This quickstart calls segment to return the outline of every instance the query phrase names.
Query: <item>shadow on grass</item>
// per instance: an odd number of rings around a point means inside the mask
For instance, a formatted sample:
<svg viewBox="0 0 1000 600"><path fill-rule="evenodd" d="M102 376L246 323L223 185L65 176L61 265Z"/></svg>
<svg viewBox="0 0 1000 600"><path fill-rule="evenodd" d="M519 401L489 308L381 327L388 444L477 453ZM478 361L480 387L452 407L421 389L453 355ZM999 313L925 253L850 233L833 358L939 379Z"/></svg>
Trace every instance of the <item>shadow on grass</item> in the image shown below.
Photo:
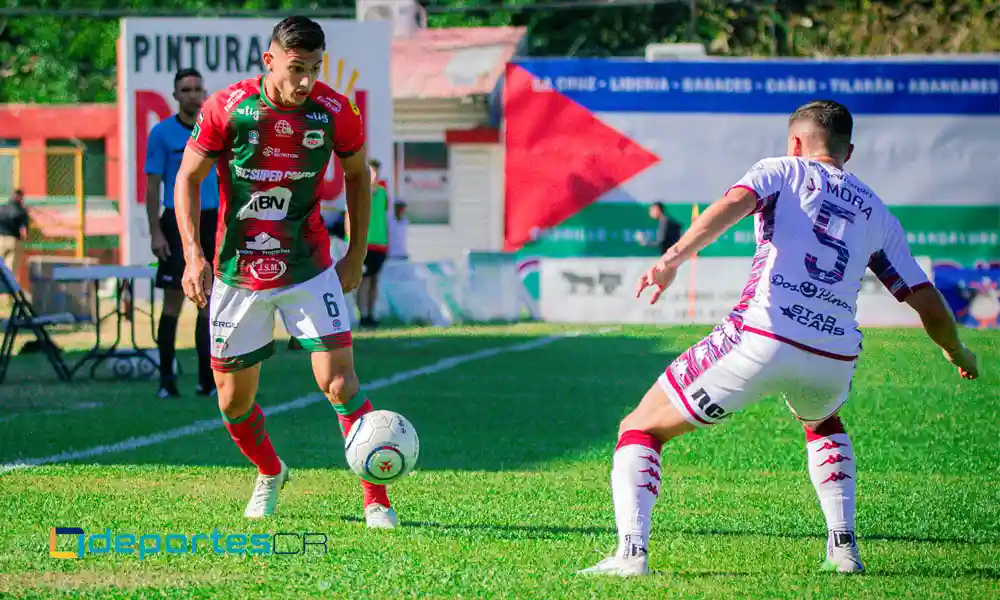
<svg viewBox="0 0 1000 600"><path fill-rule="evenodd" d="M356 342L356 362L362 384L398 378L370 394L375 407L400 412L413 423L421 438L420 469L495 471L529 468L600 446L612 451L618 422L638 401L676 352L665 352L662 335L610 334L563 339L522 351L506 351L464 362L453 360L491 348L508 347L538 340L540 336L521 333L502 335L489 329L467 334L359 338ZM42 457L153 436L203 421L207 424L194 435L168 436L168 440L87 457L80 462L110 465L247 466L246 460L223 429L215 399L193 396L196 360L192 351L180 351L179 358L188 369L180 384L183 399L157 400L155 381L91 381L86 375L66 384L52 380L41 355L17 357L11 373L22 373L0 386L0 462ZM277 451L288 463L313 468L343 468L342 439L335 412L321 397L316 403L268 417L268 431ZM266 415L275 406L318 392L307 352L286 350L280 343L278 354L263 364L258 400ZM422 373L416 371L433 364L444 365L438 372ZM91 405L87 410L71 410L84 403Z"/></svg>

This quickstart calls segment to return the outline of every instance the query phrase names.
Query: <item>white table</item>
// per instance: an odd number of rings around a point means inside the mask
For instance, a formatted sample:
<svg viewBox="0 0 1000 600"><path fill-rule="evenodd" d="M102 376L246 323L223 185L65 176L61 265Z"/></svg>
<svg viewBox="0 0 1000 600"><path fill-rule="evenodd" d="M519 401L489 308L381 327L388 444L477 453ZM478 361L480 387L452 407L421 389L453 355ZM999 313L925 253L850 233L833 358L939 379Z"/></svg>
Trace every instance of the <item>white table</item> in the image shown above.
<svg viewBox="0 0 1000 600"><path fill-rule="evenodd" d="M148 353L148 349L140 348L136 342L135 329L135 320L134 291L136 279L148 279L150 283L150 322L154 322L154 296L153 283L156 272L156 268L140 265L123 266L113 265L97 265L74 267L66 266L53 268L51 281L92 281L94 286L96 339L95 344L70 370L71 378L84 364L91 363L90 375L93 380L98 366L112 356L121 358L136 357L150 362L156 371L159 367L158 360ZM115 279L116 297L114 310L105 315L101 314L99 288L100 282L107 279ZM116 338L110 347L101 347L101 330L103 321L113 316L116 320ZM130 324L131 349L119 350L118 348L122 341L122 324L127 320ZM123 307L122 296L127 293L130 301ZM153 339L156 339L155 324L150 326L153 332Z"/></svg>

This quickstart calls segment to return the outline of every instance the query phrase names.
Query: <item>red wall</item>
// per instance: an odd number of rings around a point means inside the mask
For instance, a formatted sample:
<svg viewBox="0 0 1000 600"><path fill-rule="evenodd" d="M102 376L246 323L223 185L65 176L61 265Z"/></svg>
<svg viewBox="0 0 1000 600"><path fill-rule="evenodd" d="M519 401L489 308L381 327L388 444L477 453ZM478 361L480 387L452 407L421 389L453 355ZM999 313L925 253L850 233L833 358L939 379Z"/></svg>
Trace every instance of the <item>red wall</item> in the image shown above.
<svg viewBox="0 0 1000 600"><path fill-rule="evenodd" d="M46 194L46 140L74 138L85 139L104 139L106 156L106 175L107 197L120 201L119 192L120 177L118 158L119 152L118 107L112 104L48 105L0 104L0 138L20 140L20 184L27 196L42 195Z"/></svg>

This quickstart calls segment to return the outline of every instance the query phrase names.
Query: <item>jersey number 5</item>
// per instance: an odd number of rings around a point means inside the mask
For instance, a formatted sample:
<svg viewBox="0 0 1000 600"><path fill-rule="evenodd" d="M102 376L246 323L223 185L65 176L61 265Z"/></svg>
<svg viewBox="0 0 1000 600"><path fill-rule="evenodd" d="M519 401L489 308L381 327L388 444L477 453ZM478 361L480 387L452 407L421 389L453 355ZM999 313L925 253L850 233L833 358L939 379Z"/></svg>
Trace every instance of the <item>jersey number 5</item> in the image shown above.
<svg viewBox="0 0 1000 600"><path fill-rule="evenodd" d="M819 243L836 251L837 255L833 268L829 270L822 269L818 265L818 258L808 252L805 257L805 266L811 278L826 284L834 284L843 280L849 257L849 251L844 241L829 232L831 221L835 217L844 219L849 223L854 223L855 213L831 202L824 200L814 224L813 231Z"/></svg>

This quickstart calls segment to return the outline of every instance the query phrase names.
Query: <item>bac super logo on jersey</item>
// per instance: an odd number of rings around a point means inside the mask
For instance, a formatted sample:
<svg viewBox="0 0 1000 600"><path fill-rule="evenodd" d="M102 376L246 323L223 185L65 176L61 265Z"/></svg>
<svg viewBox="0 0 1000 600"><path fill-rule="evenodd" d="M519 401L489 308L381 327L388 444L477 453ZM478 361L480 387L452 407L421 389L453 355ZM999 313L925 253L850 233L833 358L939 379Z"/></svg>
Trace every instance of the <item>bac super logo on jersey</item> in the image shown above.
<svg viewBox="0 0 1000 600"><path fill-rule="evenodd" d="M286 219L291 200L292 192L288 188L277 187L268 190L253 193L248 203L239 210L238 215L239 220L250 219L255 219L271 221L278 221Z"/></svg>

